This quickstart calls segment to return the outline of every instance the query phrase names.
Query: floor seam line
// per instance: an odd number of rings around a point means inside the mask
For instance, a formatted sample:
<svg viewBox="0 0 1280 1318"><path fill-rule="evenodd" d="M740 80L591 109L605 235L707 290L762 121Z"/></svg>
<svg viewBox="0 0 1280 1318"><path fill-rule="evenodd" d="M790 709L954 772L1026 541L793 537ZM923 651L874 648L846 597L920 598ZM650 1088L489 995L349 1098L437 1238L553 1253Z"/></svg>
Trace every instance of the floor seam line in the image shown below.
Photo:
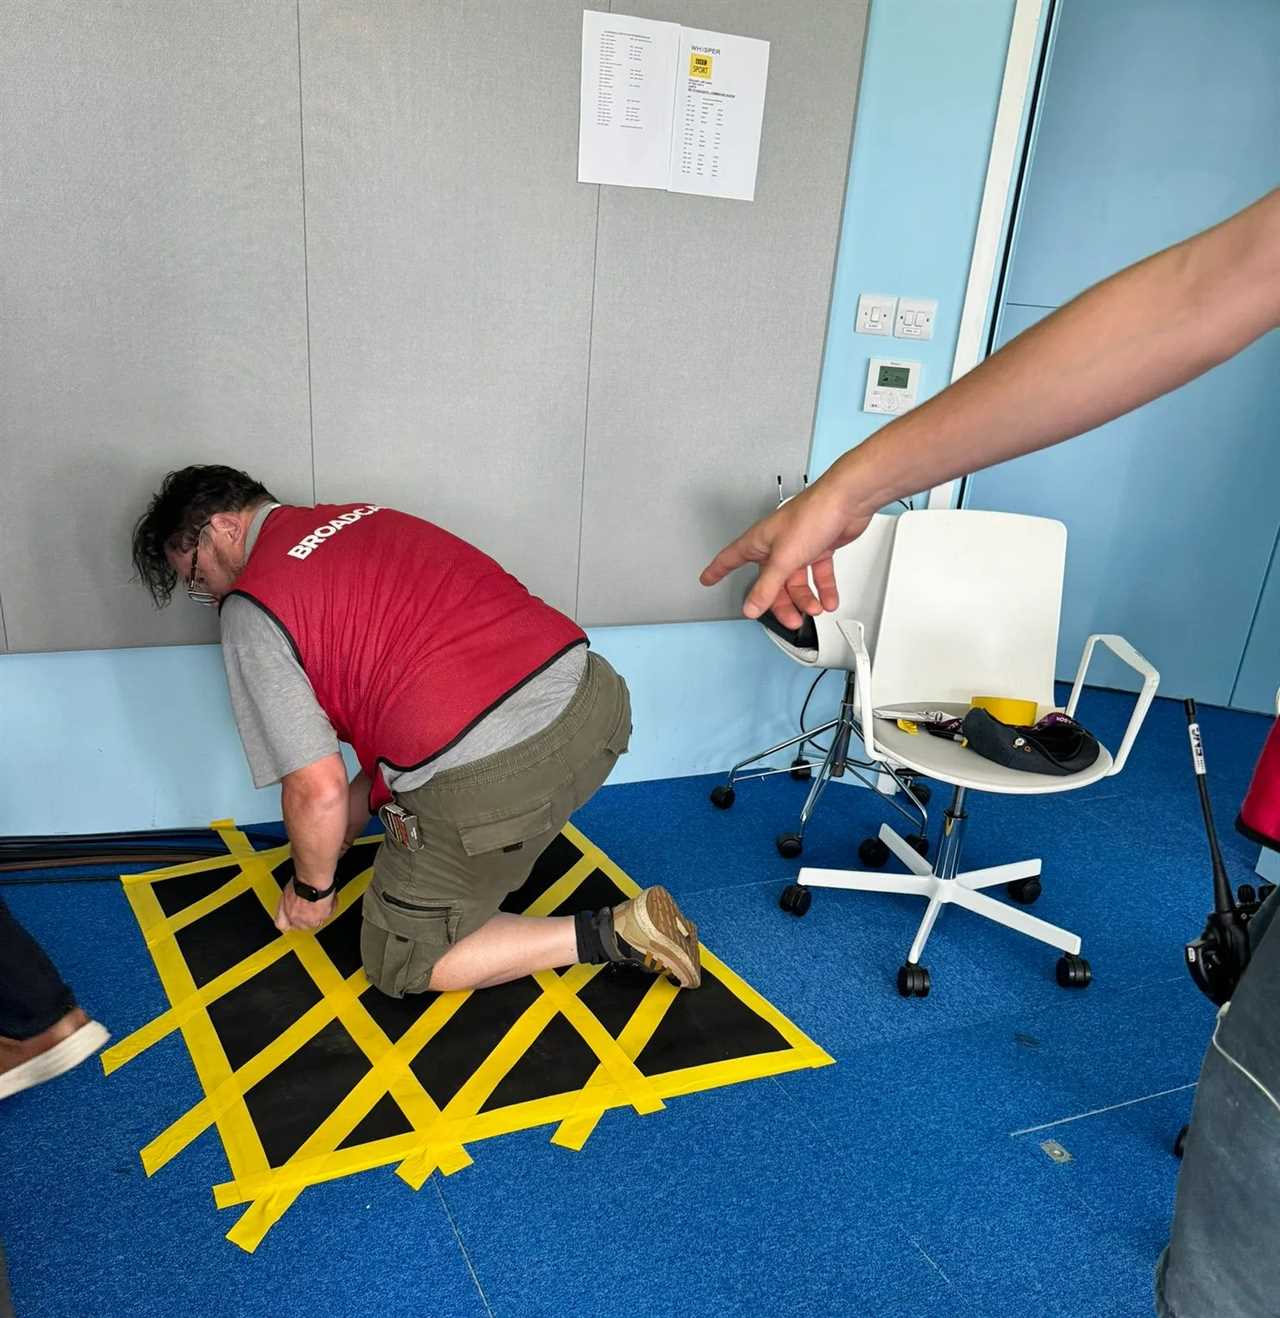
<svg viewBox="0 0 1280 1318"><path fill-rule="evenodd" d="M435 1187L436 1193L473 1282L489 1317L495 1318L494 1311L488 1300L486 1293L479 1279L467 1248L443 1194L441 1186L437 1183Z"/></svg>
<svg viewBox="0 0 1280 1318"><path fill-rule="evenodd" d="M1119 1110L1162 1097L1196 1088L1197 1082L1193 1081L1132 1099L1076 1114L1038 1125L1009 1132L1009 1138L1015 1138L1044 1131L1091 1117Z"/></svg>

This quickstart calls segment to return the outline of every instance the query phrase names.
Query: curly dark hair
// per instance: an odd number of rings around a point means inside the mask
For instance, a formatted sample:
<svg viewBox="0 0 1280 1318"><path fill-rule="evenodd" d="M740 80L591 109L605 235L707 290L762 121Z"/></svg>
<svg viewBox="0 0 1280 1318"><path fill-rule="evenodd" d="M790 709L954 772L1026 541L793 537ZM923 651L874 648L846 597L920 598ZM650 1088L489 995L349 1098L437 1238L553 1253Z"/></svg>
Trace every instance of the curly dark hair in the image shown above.
<svg viewBox="0 0 1280 1318"><path fill-rule="evenodd" d="M158 607L168 604L179 578L165 556L167 548L185 552L193 546L199 531L215 513L237 512L276 499L259 481L241 471L222 465L192 465L168 474L133 529L132 560L139 580L144 584Z"/></svg>

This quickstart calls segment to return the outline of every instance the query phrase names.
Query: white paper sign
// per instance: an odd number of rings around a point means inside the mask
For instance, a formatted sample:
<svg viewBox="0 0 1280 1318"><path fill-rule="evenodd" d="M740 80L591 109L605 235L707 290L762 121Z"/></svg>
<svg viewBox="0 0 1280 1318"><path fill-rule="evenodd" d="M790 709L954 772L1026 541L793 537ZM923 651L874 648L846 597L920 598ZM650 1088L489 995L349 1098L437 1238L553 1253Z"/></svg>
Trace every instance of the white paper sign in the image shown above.
<svg viewBox="0 0 1280 1318"><path fill-rule="evenodd" d="M578 181L659 188L668 187L673 100L672 69L675 63L680 31L679 25L584 10Z"/></svg>
<svg viewBox="0 0 1280 1318"><path fill-rule="evenodd" d="M678 192L750 200L754 198L768 66L769 42L683 27L676 24L584 10L578 179L582 182L662 188Z"/></svg>
<svg viewBox="0 0 1280 1318"><path fill-rule="evenodd" d="M769 54L769 42L687 28L680 29L669 190L747 200L754 198Z"/></svg>

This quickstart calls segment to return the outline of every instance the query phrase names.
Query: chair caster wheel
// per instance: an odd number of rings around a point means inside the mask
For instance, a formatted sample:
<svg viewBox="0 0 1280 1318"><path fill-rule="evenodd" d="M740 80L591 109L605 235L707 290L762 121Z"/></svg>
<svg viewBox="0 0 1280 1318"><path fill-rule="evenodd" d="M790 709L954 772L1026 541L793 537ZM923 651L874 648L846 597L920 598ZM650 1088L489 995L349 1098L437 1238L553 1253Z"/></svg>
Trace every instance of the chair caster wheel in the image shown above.
<svg viewBox="0 0 1280 1318"><path fill-rule="evenodd" d="M921 805L927 805L931 798L932 792L928 785L923 783L911 782L911 788L912 792Z"/></svg>
<svg viewBox="0 0 1280 1318"><path fill-rule="evenodd" d="M1172 1149L1174 1156L1180 1159L1184 1156L1186 1140L1189 1130L1189 1125L1184 1125L1177 1134Z"/></svg>
<svg viewBox="0 0 1280 1318"><path fill-rule="evenodd" d="M1013 900L1024 905L1030 905L1038 899L1042 891L1041 883L1038 877L1033 876L1026 879L1011 882L1006 885L1006 893Z"/></svg>
<svg viewBox="0 0 1280 1318"><path fill-rule="evenodd" d="M731 786L719 785L712 789L709 799L713 805L722 810L730 808L734 803L736 795L735 791Z"/></svg>
<svg viewBox="0 0 1280 1318"><path fill-rule="evenodd" d="M807 781L811 779L812 775L812 770L810 764L802 757L798 756L793 762L791 767L790 774L791 778L800 781Z"/></svg>
<svg viewBox="0 0 1280 1318"><path fill-rule="evenodd" d="M883 867L887 862L891 854L886 844L877 837L863 839L858 848L858 859L866 867L876 869Z"/></svg>
<svg viewBox="0 0 1280 1318"><path fill-rule="evenodd" d="M1086 988L1092 981L1092 973L1089 961L1076 955L1066 954L1059 958L1056 969L1057 984L1065 988Z"/></svg>
<svg viewBox="0 0 1280 1318"><path fill-rule="evenodd" d="M929 852L929 842L926 836L918 834L915 834L906 836L905 841L922 857L927 859Z"/></svg>
<svg viewBox="0 0 1280 1318"><path fill-rule="evenodd" d="M900 995L905 998L914 997L927 997L930 991L931 985L929 973L925 967L907 962L898 969L897 976L897 988Z"/></svg>
<svg viewBox="0 0 1280 1318"><path fill-rule="evenodd" d="M1238 886L1236 899L1238 904L1243 906L1255 904L1259 898L1254 886L1248 883L1243 883Z"/></svg>
<svg viewBox="0 0 1280 1318"><path fill-rule="evenodd" d="M795 858L801 854L803 847L802 839L800 835L792 833L785 833L777 836L775 843L777 850L782 857L789 859Z"/></svg>
<svg viewBox="0 0 1280 1318"><path fill-rule="evenodd" d="M790 913L797 917L801 917L806 914L810 907L812 898L811 890L798 884L789 884L782 892L779 903L781 909Z"/></svg>

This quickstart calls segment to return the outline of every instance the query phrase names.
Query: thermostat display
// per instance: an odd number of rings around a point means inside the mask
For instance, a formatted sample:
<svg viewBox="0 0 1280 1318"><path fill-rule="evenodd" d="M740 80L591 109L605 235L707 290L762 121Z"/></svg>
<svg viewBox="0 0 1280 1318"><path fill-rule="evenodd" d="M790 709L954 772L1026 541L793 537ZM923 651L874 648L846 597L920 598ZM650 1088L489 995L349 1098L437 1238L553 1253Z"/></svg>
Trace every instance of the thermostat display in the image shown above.
<svg viewBox="0 0 1280 1318"><path fill-rule="evenodd" d="M921 370L920 362L903 361L872 357L869 364L863 411L895 415L908 411L916 404Z"/></svg>

